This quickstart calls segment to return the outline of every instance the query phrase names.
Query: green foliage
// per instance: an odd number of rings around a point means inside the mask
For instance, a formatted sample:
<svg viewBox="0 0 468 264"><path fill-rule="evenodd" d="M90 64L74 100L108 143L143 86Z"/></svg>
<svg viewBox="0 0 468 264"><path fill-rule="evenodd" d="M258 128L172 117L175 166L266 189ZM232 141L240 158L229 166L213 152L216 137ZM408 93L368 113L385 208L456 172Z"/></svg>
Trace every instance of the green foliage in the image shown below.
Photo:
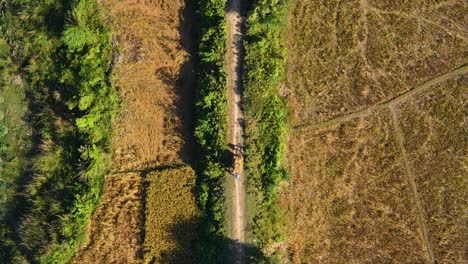
<svg viewBox="0 0 468 264"><path fill-rule="evenodd" d="M103 176L109 171L110 141L112 134L112 122L118 107L118 98L116 90L110 83L111 65L111 49L110 32L101 22L98 3L93 0L65 1L44 0L38 1L17 0L7 4L7 10L1 17L0 24L3 35L11 47L10 55L15 63L20 69L21 76L27 87L29 108L30 112L28 118L35 131L34 137L36 144L30 166L26 168L25 179L18 181L17 186L11 186L21 198L11 202L3 211L7 216L9 221L0 227L2 237L1 250L8 253L0 254L0 263L14 263L25 257L31 262L54 263L68 263L79 245L84 239L84 228L99 201L102 190Z"/></svg>
<svg viewBox="0 0 468 264"><path fill-rule="evenodd" d="M254 227L253 232L260 247L264 247L269 243L282 239L282 232L283 220L279 209L276 203L277 195L276 189L279 182L287 178L287 173L283 165L285 145L287 110L285 103L279 95L279 88L284 77L284 70L286 51L284 36L285 34L287 1L281 0L272 1L258 0L253 2L248 16L245 46L244 85L244 100L246 112L246 164L249 175L249 185L257 200L259 211L254 219Z"/></svg>
<svg viewBox="0 0 468 264"><path fill-rule="evenodd" d="M224 68L224 60L226 36L226 27L224 19L226 4L226 0L200 0L197 5L198 37L197 91L195 108L196 112L195 137L198 144L199 158L197 190L198 204L201 212L200 223L200 240L197 246L197 257L199 263L222 263L223 239L226 232L224 216L224 189L223 185L225 173L224 157L227 145L227 106L226 75Z"/></svg>

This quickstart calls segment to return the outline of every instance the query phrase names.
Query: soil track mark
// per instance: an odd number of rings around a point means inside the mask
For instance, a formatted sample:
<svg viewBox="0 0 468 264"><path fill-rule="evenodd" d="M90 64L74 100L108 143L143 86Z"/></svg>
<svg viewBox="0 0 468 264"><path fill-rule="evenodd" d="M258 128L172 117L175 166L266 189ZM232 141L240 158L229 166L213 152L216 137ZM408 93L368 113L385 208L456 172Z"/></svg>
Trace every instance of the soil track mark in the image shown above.
<svg viewBox="0 0 468 264"><path fill-rule="evenodd" d="M431 263L434 263L434 256L430 241L429 240L424 210L422 206L416 184L414 172L409 161L406 150L404 146L404 137L401 129L396 111L393 105L389 107L392 117L392 121L395 133L395 136L399 146L405 168L407 178L412 190L414 199L418 214L418 219L420 226L422 230L423 240Z"/></svg>
<svg viewBox="0 0 468 264"><path fill-rule="evenodd" d="M406 91L403 93L397 96L387 100L354 112L349 113L345 115L336 117L322 122L310 123L294 126L292 129L293 132L297 132L312 129L318 129L327 127L333 125L348 121L356 118L363 117L367 116L374 112L383 108L390 107L405 101L420 92L430 88L435 85L442 82L449 80L455 77L468 74L468 64L464 64L464 65L449 72L438 76L429 80L422 84Z"/></svg>
<svg viewBox="0 0 468 264"><path fill-rule="evenodd" d="M241 81L241 67L243 59L243 50L242 43L243 39L242 32L241 0L231 0L229 4L226 18L228 35L227 40L227 69L229 117L229 142L235 146L243 146L243 129L242 124L243 116L241 104L241 96L242 92ZM245 240L245 219L246 205L245 176L242 168L239 179L228 178L231 182L230 186L233 186L234 190L230 190L232 193L232 198L230 202L231 220L231 231L230 238L237 242L235 245L235 253L234 263L244 263L244 256L245 254L243 244ZM242 153L238 153L242 159Z"/></svg>

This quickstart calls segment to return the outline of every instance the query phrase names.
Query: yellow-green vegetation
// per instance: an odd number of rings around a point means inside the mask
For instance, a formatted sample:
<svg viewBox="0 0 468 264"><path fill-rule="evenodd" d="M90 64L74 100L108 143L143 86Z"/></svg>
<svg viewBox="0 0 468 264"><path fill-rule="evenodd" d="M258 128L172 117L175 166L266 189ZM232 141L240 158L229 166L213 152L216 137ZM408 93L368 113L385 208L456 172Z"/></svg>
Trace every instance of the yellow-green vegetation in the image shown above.
<svg viewBox="0 0 468 264"><path fill-rule="evenodd" d="M200 236L197 245L197 261L201 263L220 263L224 260L222 252L224 247L222 242L226 233L224 214L224 195L225 155L227 148L227 100L226 75L224 67L224 59L226 40L226 31L225 18L226 0L203 0L198 2L196 6L197 36L198 43L197 52L196 77L195 120L195 139L198 145L198 162L197 199L201 214L199 221Z"/></svg>
<svg viewBox="0 0 468 264"><path fill-rule="evenodd" d="M145 263L192 263L194 259L193 244L196 238L196 221L197 211L195 198L193 194L195 189L196 177L195 172L189 167L181 167L183 168L165 169L160 171L152 172L146 175L146 196L144 254Z"/></svg>
<svg viewBox="0 0 468 264"><path fill-rule="evenodd" d="M412 1L408 2L388 1L317 1L297 0L290 12L286 95L291 115L291 131L288 144L288 158L290 178L280 201L286 217L286 240L283 255L294 263L382 263L386 262L409 263L462 263L466 257L466 211L468 207L466 196L466 125L463 120L466 115L466 80L468 56L468 35L465 27L467 7L465 1Z"/></svg>
<svg viewBox="0 0 468 264"><path fill-rule="evenodd" d="M284 67L286 54L285 37L287 1L253 1L248 17L246 27L244 78L244 97L246 120L246 154L249 190L255 197L259 209L254 217L253 226L254 241L262 248L268 244L282 239L282 233L281 229L283 224L281 213L277 204L277 188L280 181L287 178L287 173L284 167L284 159L286 124L287 111L285 102L280 96L280 88L283 84L285 71Z"/></svg>
<svg viewBox="0 0 468 264"><path fill-rule="evenodd" d="M102 24L97 3L93 0L67 1L40 1L20 0L1 3L0 29L11 50L10 55L14 69L24 83L28 108L28 121L33 130L33 142L30 164L22 175L18 175L14 186L9 186L17 195L2 210L2 222L7 223L1 227L0 263L13 263L21 261L51 263L67 263L77 247L83 239L83 229L100 199L102 188L102 178L108 170L108 157L112 123L117 107L117 98L115 90L110 81L111 57L112 53L110 33Z"/></svg>

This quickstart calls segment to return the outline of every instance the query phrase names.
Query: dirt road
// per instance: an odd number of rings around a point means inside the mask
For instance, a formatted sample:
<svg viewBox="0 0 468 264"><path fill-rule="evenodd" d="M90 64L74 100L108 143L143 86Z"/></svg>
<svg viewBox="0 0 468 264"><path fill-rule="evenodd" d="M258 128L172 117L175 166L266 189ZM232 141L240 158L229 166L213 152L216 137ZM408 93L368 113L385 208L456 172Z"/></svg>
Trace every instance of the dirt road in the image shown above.
<svg viewBox="0 0 468 264"><path fill-rule="evenodd" d="M227 15L227 28L228 32L227 45L228 102L229 108L229 143L233 146L243 146L243 130L242 123L243 117L241 105L241 96L242 92L241 81L241 67L243 58L242 37L242 26L241 7L240 0L231 0L229 4L229 9ZM242 245L245 240L245 214L246 210L245 187L245 177L243 170L240 174L240 178L236 180L232 177L229 178L230 184L227 185L232 187L231 194L230 208L232 221L230 238L235 241L235 263L244 263L244 249Z"/></svg>

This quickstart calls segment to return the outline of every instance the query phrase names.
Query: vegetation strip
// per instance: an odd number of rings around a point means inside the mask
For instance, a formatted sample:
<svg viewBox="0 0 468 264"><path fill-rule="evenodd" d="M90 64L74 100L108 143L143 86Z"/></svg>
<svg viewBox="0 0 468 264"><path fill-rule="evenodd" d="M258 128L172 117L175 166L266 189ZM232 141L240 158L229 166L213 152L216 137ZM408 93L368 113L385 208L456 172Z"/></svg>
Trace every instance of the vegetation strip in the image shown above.
<svg viewBox="0 0 468 264"><path fill-rule="evenodd" d="M249 12L246 25L247 30L245 44L244 87L244 95L246 122L246 165L248 173L248 180L249 190L256 198L259 210L252 224L254 238L259 247L263 249L272 242L282 240L283 217L277 204L277 191L278 183L287 178L287 173L283 163L284 158L287 109L284 101L279 94L279 88L284 78L286 51L285 42L286 14L288 6L288 1L266 1L258 0L252 2Z"/></svg>
<svg viewBox="0 0 468 264"><path fill-rule="evenodd" d="M226 27L225 20L226 0L199 0L196 6L196 18L198 31L196 38L199 44L197 48L197 63L195 111L195 138L197 142L199 159L197 171L197 200L201 213L199 220L200 235L196 250L198 263L223 263L223 241L226 236L224 199L225 156L227 145L227 104L226 75L224 61L226 38Z"/></svg>
<svg viewBox="0 0 468 264"><path fill-rule="evenodd" d="M10 56L21 78L25 82L29 108L28 119L34 130L34 153L24 177L17 176L16 194L10 197L2 215L7 225L1 226L0 263L14 263L23 261L49 263L67 263L84 239L84 228L100 199L102 190L103 176L109 171L109 157L112 122L118 107L117 92L110 82L112 49L109 30L102 24L97 3L93 0L67 1L33 1L24 0L6 3L0 18L1 32L11 48Z"/></svg>

